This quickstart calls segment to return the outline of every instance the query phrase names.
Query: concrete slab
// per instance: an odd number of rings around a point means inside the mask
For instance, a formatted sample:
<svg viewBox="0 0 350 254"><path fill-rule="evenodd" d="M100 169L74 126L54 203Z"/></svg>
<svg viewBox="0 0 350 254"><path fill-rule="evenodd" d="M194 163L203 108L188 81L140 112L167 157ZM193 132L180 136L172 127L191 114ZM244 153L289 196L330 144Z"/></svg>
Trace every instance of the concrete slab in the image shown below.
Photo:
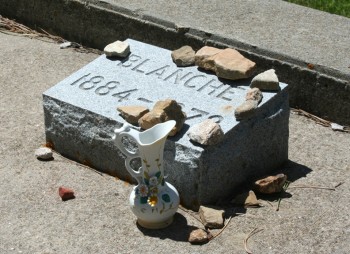
<svg viewBox="0 0 350 254"><path fill-rule="evenodd" d="M194 229L204 227L196 220L197 214L179 209L173 224L167 229L152 231L139 228L135 223L136 219L128 206L128 197L133 187L106 174L101 175L83 165L69 160L54 152L54 160L46 162L35 159L34 152L45 140L42 100L43 92L96 58L95 54L82 54L71 49L61 50L57 44L0 33L0 86L1 90L0 109L0 215L0 253L87 253L153 253L166 254L170 252L183 254L192 253L245 253L243 241L254 228L265 229L250 238L247 247L254 253L350 253L350 220L348 212L350 191L350 158L349 154L350 140L348 133L336 132L317 124L309 119L292 113L290 117L289 162L277 171L287 174L291 183L290 187L301 185L308 186L333 187L341 183L334 191L311 188L289 188L277 211L278 197L269 198L258 196L259 201L265 206L258 208L225 207L227 224L229 216L233 216L230 222L220 235L205 245L191 245L188 241L189 234ZM75 189L76 199L63 203L58 195L58 189L61 185ZM217 234L219 230L212 230L212 234Z"/></svg>
<svg viewBox="0 0 350 254"><path fill-rule="evenodd" d="M299 61L318 65L340 71L346 74L350 74L348 58L343 56L349 56L349 47L350 19L279 0L258 0L248 1L244 0L218 1L190 1L183 0L167 2L162 0L151 1L129 0L103 0L99 1L89 0L90 3L99 5L108 4L118 10L126 9L134 16L141 19L150 20L165 25L170 22L176 25L198 30L208 33L206 40L215 40L220 38L229 38L241 42L240 49L248 49L255 52L264 51L274 53L280 56L290 56Z"/></svg>
<svg viewBox="0 0 350 254"><path fill-rule="evenodd" d="M228 0L217 2L187 1L142 1L90 0L86 1L76 0L56 0L49 3L45 0L15 0L11 1L0 0L0 14L15 18L35 27L42 27L53 33L57 33L69 40L102 49L110 42L131 38L169 49L175 49L187 44L197 50L204 45L220 47L233 47L255 62L261 72L274 67L281 81L289 84L290 105L307 111L325 119L344 125L350 125L350 91L349 44L350 19L277 0L253 0L249 1L237 0Z"/></svg>
<svg viewBox="0 0 350 254"><path fill-rule="evenodd" d="M46 139L59 153L125 180L132 181L124 166L124 158L112 142L113 129L121 127L124 120L115 109L119 106L138 105L152 108L156 101L169 98L174 99L181 104L187 116L184 129L167 143L164 155L166 161L165 172L169 181L178 189L183 204L196 210L200 204L214 203L224 196L230 195L233 190L248 179L262 175L273 170L288 159L288 118L289 114L287 84L280 83L281 92L263 92L263 98L252 120L236 121L233 110L243 102L250 83L250 80L232 81L219 79L214 75L199 70L196 66L179 68L172 62L171 51L133 40L128 40L132 53L125 59L108 59L104 54L44 93L44 106L46 133ZM191 143L186 133L191 126L208 118L213 119L220 123L226 138L221 144L210 147L204 147Z"/></svg>

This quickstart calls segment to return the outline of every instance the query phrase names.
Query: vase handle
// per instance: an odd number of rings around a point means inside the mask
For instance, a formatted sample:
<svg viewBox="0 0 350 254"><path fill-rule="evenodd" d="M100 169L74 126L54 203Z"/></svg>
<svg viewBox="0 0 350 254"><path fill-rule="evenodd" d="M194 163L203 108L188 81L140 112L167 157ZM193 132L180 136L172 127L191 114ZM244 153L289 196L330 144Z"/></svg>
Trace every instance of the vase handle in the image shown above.
<svg viewBox="0 0 350 254"><path fill-rule="evenodd" d="M127 170L140 184L140 182L142 178L142 167L140 167L138 171L134 170L131 166L130 164L132 159L134 159L140 157L139 149L134 152L127 150L122 142L122 138L125 137L130 138L135 141L138 146L139 142L139 140L138 135L139 137L139 132L131 128L131 125L127 123L124 123L122 127L114 130L115 135L114 135L112 139L115 140L117 146L126 157L125 164Z"/></svg>

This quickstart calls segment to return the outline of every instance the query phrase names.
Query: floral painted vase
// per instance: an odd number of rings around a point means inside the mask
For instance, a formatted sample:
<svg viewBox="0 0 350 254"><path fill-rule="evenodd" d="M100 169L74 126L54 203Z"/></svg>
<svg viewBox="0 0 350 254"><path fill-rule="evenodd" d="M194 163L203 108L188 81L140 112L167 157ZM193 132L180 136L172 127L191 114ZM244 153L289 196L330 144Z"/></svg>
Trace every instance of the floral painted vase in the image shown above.
<svg viewBox="0 0 350 254"><path fill-rule="evenodd" d="M130 205L133 212L137 217L138 224L146 228L157 229L166 227L172 223L174 214L175 214L179 205L179 195L175 187L165 181L164 177L163 162L163 152L166 139L168 135L175 125L176 121L173 120L158 124L151 128L143 132L132 129L130 124L126 123L119 129L114 130L115 134L114 139L117 146L126 157L125 163L127 171L137 180L138 185L134 187L130 195ZM136 142L138 148L135 152L128 150L122 142L123 137L131 138ZM140 158L142 162L142 166L138 170L134 170L130 165L131 161L136 158Z"/></svg>

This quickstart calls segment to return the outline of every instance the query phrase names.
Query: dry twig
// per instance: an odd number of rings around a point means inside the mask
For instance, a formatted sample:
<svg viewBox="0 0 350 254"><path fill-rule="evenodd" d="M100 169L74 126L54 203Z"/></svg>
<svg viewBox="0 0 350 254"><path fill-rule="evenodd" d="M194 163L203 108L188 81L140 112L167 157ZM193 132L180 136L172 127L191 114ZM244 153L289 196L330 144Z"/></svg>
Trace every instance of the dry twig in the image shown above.
<svg viewBox="0 0 350 254"><path fill-rule="evenodd" d="M187 213L188 214L203 225L204 226L203 222L201 220L195 216L188 210L181 206L179 206L179 209Z"/></svg>
<svg viewBox="0 0 350 254"><path fill-rule="evenodd" d="M318 117L301 109L297 109L291 108L291 110L299 115L302 115L311 119L315 121L316 123L326 127L330 127L331 126L331 122Z"/></svg>
<svg viewBox="0 0 350 254"><path fill-rule="evenodd" d="M278 199L277 208L276 206L276 211L279 211L279 209L282 198L281 197Z"/></svg>
<svg viewBox="0 0 350 254"><path fill-rule="evenodd" d="M282 193L283 195L288 188L291 182L290 181L286 181L283 187L283 191ZM282 198L281 196L278 200L277 207L276 206L276 211L279 211L279 209Z"/></svg>
<svg viewBox="0 0 350 254"><path fill-rule="evenodd" d="M311 119L316 122L316 124L322 125L322 126L326 127L330 127L332 126L332 122L326 120L316 116L301 109L299 109L291 108L291 110L299 115L301 115ZM350 133L350 126L343 126L343 130L340 131L345 132L346 132Z"/></svg>
<svg viewBox="0 0 350 254"><path fill-rule="evenodd" d="M244 240L244 246L245 250L248 254L252 254L252 253L248 248L247 244L250 237L259 232L263 231L263 229L254 228L247 236Z"/></svg>
<svg viewBox="0 0 350 254"><path fill-rule="evenodd" d="M5 18L0 15L0 32L6 34L29 37L30 38L34 38L43 41L51 43L62 43L66 41L61 37L53 35L44 30L45 29L40 28L41 32L39 32L28 27L22 24L17 23L16 21ZM83 53L90 53L101 54L101 51L94 49L86 47L81 46L83 45L77 44L81 47L75 48L74 49L75 51Z"/></svg>
<svg viewBox="0 0 350 254"><path fill-rule="evenodd" d="M230 216L230 217L227 222L221 230L215 235L210 239L210 241L214 239L220 235L226 228L229 224L233 216Z"/></svg>
<svg viewBox="0 0 350 254"><path fill-rule="evenodd" d="M342 185L343 183L344 185L344 182L340 182L333 187L336 188Z"/></svg>
<svg viewBox="0 0 350 254"><path fill-rule="evenodd" d="M331 190L335 191L335 186L334 188L330 187L315 186L309 185L295 185L288 187L291 188L305 188L320 189Z"/></svg>

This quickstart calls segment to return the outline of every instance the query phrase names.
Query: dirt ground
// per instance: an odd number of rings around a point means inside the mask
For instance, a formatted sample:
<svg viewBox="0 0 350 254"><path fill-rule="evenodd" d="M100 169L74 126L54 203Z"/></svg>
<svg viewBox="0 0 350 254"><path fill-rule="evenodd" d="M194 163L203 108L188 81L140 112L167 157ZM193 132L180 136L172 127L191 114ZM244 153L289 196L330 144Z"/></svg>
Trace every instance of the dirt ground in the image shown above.
<svg viewBox="0 0 350 254"><path fill-rule="evenodd" d="M195 253L246 253L243 242L254 228L263 229L248 239L247 247L254 253L350 253L350 243L349 180L350 172L350 134L333 131L329 128L318 125L308 118L291 113L290 117L289 162L279 170L287 174L291 184L282 198L277 212L279 196L260 196L262 207L245 209L237 207L226 208L226 224L232 215L233 217L221 234L205 245L192 245L187 241L190 231L197 227L203 227L195 218L197 214L179 209L171 226L162 230L146 230L137 226L135 218L128 206L128 197L132 186L105 174L99 174L93 170L54 154L54 160L46 162L37 160L33 152L45 142L41 93L98 56L94 54L78 53L71 49L60 49L58 44L0 33L0 87L1 91L0 108L0 191L0 253ZM59 186L65 186L75 189L76 198L63 203L57 194ZM324 187L336 189L321 189Z"/></svg>

